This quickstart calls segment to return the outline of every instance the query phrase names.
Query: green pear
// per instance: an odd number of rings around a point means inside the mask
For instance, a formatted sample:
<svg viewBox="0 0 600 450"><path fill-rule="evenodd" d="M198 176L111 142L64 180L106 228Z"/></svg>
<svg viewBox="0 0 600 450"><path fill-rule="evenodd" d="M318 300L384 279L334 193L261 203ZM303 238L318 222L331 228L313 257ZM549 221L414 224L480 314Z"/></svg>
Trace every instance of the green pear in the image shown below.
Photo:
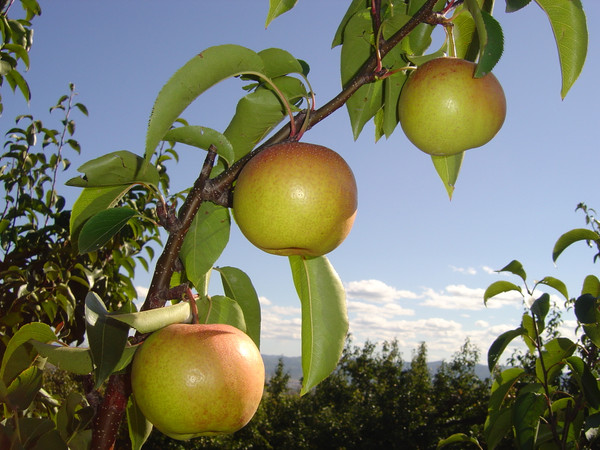
<svg viewBox="0 0 600 450"><path fill-rule="evenodd" d="M240 230L251 243L268 253L287 256L296 255L311 257L324 255L339 246L351 230L357 212L357 188L354 176L349 166L339 154L323 146L297 142L285 142L264 149L246 163L235 184L233 196L233 213Z"/></svg>
<svg viewBox="0 0 600 450"><path fill-rule="evenodd" d="M246 425L255 413L261 400L265 381L265 370L261 355L251 338L234 326L219 324L208 325L200 324L173 324L159 330L150 335L136 352L132 366L131 381L134 398L145 417L161 432L175 439L186 440L196 437L232 433Z"/></svg>
<svg viewBox="0 0 600 450"><path fill-rule="evenodd" d="M494 137L503 125L506 114L506 99L502 88L496 77L491 72L479 78L474 78L475 63L457 58L443 57L428 61L417 68L409 77L402 90L398 106L399 120L403 130L408 138L417 148L431 155L446 156L484 145Z"/></svg>

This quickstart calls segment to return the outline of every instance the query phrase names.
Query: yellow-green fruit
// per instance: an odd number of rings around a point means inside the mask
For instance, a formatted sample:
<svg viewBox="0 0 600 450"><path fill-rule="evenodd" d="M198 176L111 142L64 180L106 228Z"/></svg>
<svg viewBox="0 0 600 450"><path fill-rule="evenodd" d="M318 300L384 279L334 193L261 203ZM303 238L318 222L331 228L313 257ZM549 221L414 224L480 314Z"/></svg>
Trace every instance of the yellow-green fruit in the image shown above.
<svg viewBox="0 0 600 450"><path fill-rule="evenodd" d="M288 142L265 148L245 165L236 182L233 198L233 210L235 219L241 231L251 243L268 253L283 255L321 256L333 250L346 238L352 227L357 209L357 188L354 176L349 166L339 154L323 146L297 142Z"/></svg>
<svg viewBox="0 0 600 450"><path fill-rule="evenodd" d="M185 440L200 436L207 436L234 432L245 426L255 413L261 400L265 381L264 365L258 348L248 336L237 328L228 325L174 324L155 332L146 339L134 356L131 375L131 381L134 398L145 417L161 432L175 439Z"/></svg>
<svg viewBox="0 0 600 450"><path fill-rule="evenodd" d="M502 127L506 114L506 102L503 90L495 76L491 72L480 78L474 78L476 63L456 58L444 57L431 60L418 67L409 77L401 92L398 109L401 126L409 140L417 147L426 153L441 156L457 154L466 150L484 145L492 139Z"/></svg>

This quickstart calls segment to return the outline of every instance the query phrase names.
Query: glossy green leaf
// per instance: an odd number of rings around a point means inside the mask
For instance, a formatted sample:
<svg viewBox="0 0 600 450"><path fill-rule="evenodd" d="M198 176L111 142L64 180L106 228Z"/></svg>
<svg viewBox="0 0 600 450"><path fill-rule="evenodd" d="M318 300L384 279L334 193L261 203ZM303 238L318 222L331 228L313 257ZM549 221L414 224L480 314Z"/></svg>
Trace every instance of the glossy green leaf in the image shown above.
<svg viewBox="0 0 600 450"><path fill-rule="evenodd" d="M208 48L192 58L173 75L163 87L156 98L148 126L146 138L145 153L145 159L149 160L158 144L182 112L200 95L208 89L223 80L249 71L262 72L263 68L262 59L254 51L238 45L226 44Z"/></svg>
<svg viewBox="0 0 600 450"><path fill-rule="evenodd" d="M71 347L63 345L54 344L31 340L30 342L41 356L47 358L48 362L63 370L77 374L83 375L92 373L94 368L90 349L83 347ZM120 360L115 369L120 370L127 366L131 360L136 350L137 346L126 346Z"/></svg>
<svg viewBox="0 0 600 450"><path fill-rule="evenodd" d="M86 221L98 213L115 205L132 187L132 185L127 186L114 186L91 188L84 188L75 202L71 211L70 224L70 233L71 241L76 243L82 228Z"/></svg>
<svg viewBox="0 0 600 450"><path fill-rule="evenodd" d="M368 6L366 0L353 0L350 4L335 33L334 38L332 42L332 48L344 43L344 35L345 29L348 23L353 16L358 13L363 13Z"/></svg>
<svg viewBox="0 0 600 450"><path fill-rule="evenodd" d="M264 67L264 75L272 79L292 73L303 74L305 69L301 62L291 54L285 50L277 48L268 48L257 53L263 61Z"/></svg>
<svg viewBox="0 0 600 450"><path fill-rule="evenodd" d="M122 207L120 208L113 208L101 211L89 219L82 227L78 239L78 250L80 254L96 251L104 245L117 233L125 226L130 219L138 214L130 208Z"/></svg>
<svg viewBox="0 0 600 450"><path fill-rule="evenodd" d="M515 260L512 260L511 262L497 272L509 272L520 277L523 281L526 281L527 276L525 271L522 265L519 261Z"/></svg>
<svg viewBox="0 0 600 450"><path fill-rule="evenodd" d="M526 331L523 335L523 339L528 348L531 353L535 352L537 348L537 338L538 334L537 327L536 323L532 316L527 313L522 314L521 327Z"/></svg>
<svg viewBox="0 0 600 450"><path fill-rule="evenodd" d="M575 378L579 385L583 393L586 400L593 408L598 409L600 406L600 389L598 385L598 381L588 365L578 356L570 356L566 361L569 365Z"/></svg>
<svg viewBox="0 0 600 450"><path fill-rule="evenodd" d="M536 374L539 380L547 380L548 383L552 384L560 374L564 368L565 360L573 354L576 349L576 344L568 338L561 337L550 340L546 343L540 357L536 358Z"/></svg>
<svg viewBox="0 0 600 450"><path fill-rule="evenodd" d="M502 280L495 282L488 286L484 293L484 304L487 305L487 301L491 298L502 293L513 291L516 291L522 294L521 287L511 282Z"/></svg>
<svg viewBox="0 0 600 450"><path fill-rule="evenodd" d="M266 29L272 21L279 16L292 9L296 4L298 0L269 0L269 9L266 20L265 25Z"/></svg>
<svg viewBox="0 0 600 450"><path fill-rule="evenodd" d="M58 339L48 324L38 322L33 322L22 326L11 338L7 345L2 358L2 364L0 367L0 379L4 380L8 384L11 380L6 378L9 362L11 357L20 346L27 343L32 339L44 342L49 342Z"/></svg>
<svg viewBox="0 0 600 450"><path fill-rule="evenodd" d="M345 27L343 47L342 45L340 67L342 86L346 86L361 68L373 52L373 27L370 13L368 9L352 16ZM383 104L383 84L381 80L361 86L345 104L348 112L355 141L366 123L373 118Z"/></svg>
<svg viewBox="0 0 600 450"><path fill-rule="evenodd" d="M345 339L348 329L348 319L346 307L345 291L339 277L329 262L327 258L323 256L309 259L298 256L290 256L289 259L295 287L301 302L302 314L302 359L303 377L301 395L305 394L330 374L337 365L343 349Z"/></svg>
<svg viewBox="0 0 600 450"><path fill-rule="evenodd" d="M581 0L535 0L546 13L552 27L558 50L561 69L562 81L561 95L563 100L581 72L587 55L588 35L586 19Z"/></svg>
<svg viewBox="0 0 600 450"><path fill-rule="evenodd" d="M499 360L502 354L511 341L525 333L524 329L520 327L516 329L508 331L504 333L497 337L490 347L488 351L488 367L491 373L492 372Z"/></svg>
<svg viewBox="0 0 600 450"><path fill-rule="evenodd" d="M202 284L206 274L213 266L226 246L229 239L230 227L229 209L209 202L203 202L200 207L185 237L180 252L180 258L185 268L187 278L199 289Z"/></svg>
<svg viewBox="0 0 600 450"><path fill-rule="evenodd" d="M437 172L445 187L450 199L451 199L454 191L464 156L464 151L458 154L447 156L431 156L432 161Z"/></svg>
<svg viewBox="0 0 600 450"><path fill-rule="evenodd" d="M220 267L215 269L220 273L225 295L229 298L234 299L243 311L246 327L246 332L253 340L258 348L260 348L261 310L258 296L250 279L246 273L239 269L234 267Z"/></svg>
<svg viewBox="0 0 600 450"><path fill-rule="evenodd" d="M235 158L233 148L231 144L224 135L210 128L199 126L184 126L171 129L165 135L163 141L177 142L206 150L213 144L216 149L216 153L229 164L233 163Z"/></svg>
<svg viewBox="0 0 600 450"><path fill-rule="evenodd" d="M481 449L481 447L477 439L473 437L467 435L463 433L456 433L446 438L439 441L436 448L441 448L447 445L456 444L472 444Z"/></svg>
<svg viewBox="0 0 600 450"><path fill-rule="evenodd" d="M224 132L224 134L231 143L234 149L236 160L240 158L252 150L260 141L264 139L273 128L285 118L286 114L279 98L269 89L261 87L241 98L237 105L235 114Z"/></svg>
<svg viewBox="0 0 600 450"><path fill-rule="evenodd" d="M27 409L32 402L42 386L43 371L39 368L35 366L31 366L19 374L7 387L7 400L13 409L23 410Z"/></svg>
<svg viewBox="0 0 600 450"><path fill-rule="evenodd" d="M132 450L140 450L152 431L153 426L144 416L136 402L134 394L131 394L128 399L126 410L128 431Z"/></svg>
<svg viewBox="0 0 600 450"><path fill-rule="evenodd" d="M594 275L588 275L584 280L581 292L581 294L589 294L595 297L600 297L600 279Z"/></svg>
<svg viewBox="0 0 600 450"><path fill-rule="evenodd" d="M568 247L574 243L582 240L589 241L595 241L600 240L600 235L594 231L586 228L580 228L571 230L561 235L555 244L553 249L552 256L553 261L555 262L561 253Z"/></svg>
<svg viewBox="0 0 600 450"><path fill-rule="evenodd" d="M502 56L504 49L504 38L502 29L500 23L490 14L482 9L481 14L486 32L486 42L484 46L481 46L478 63L474 75L476 77L481 77L491 72Z"/></svg>
<svg viewBox="0 0 600 450"><path fill-rule="evenodd" d="M129 327L123 323L112 318L108 313L104 304L98 295L93 292L89 292L85 299L85 308L86 332L94 365L95 387L98 388L116 369L123 354L127 341Z"/></svg>
<svg viewBox="0 0 600 450"><path fill-rule="evenodd" d="M518 395L513 408L513 423L515 434L515 438L518 448L527 449L534 449L537 435L538 424L544 412L547 408L546 398L541 394L533 392L526 392Z"/></svg>
<svg viewBox="0 0 600 450"><path fill-rule="evenodd" d="M70 179L66 184L70 186L83 187L96 187L138 184L157 186L159 182L159 173L155 166L151 164L143 158L129 151L123 150L107 154L87 162L79 167L78 171L84 174L83 176Z"/></svg>
<svg viewBox="0 0 600 450"><path fill-rule="evenodd" d="M559 292L565 299L565 300L569 300L569 296L567 288L565 284L560 280L556 278L547 276L541 280L536 284L542 284L553 288Z"/></svg>
<svg viewBox="0 0 600 450"><path fill-rule="evenodd" d="M110 317L126 324L134 328L141 333L151 333L171 324L178 323L189 323L193 320L190 306L187 301L182 301L176 304L159 308L132 313L118 314L111 314ZM201 297L196 300L199 318L201 323L226 323L236 327L246 332L246 327L243 312L239 305L232 299L222 296L214 296L210 298L205 297Z"/></svg>

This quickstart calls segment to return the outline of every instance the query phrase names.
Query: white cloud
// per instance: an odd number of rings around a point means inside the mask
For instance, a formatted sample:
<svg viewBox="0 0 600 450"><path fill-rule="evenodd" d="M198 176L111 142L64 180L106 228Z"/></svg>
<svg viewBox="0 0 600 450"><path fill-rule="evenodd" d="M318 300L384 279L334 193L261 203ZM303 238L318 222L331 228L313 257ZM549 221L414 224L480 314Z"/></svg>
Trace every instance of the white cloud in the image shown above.
<svg viewBox="0 0 600 450"><path fill-rule="evenodd" d="M352 281L346 284L346 292L349 299L363 299L368 301L389 303L394 300L405 299L414 299L419 298L419 295L413 292L406 290L399 290L379 280L369 279L370 280Z"/></svg>
<svg viewBox="0 0 600 450"><path fill-rule="evenodd" d="M464 273L462 274L471 275L476 275L477 273L476 269L472 267L464 268L453 266L451 264L450 268L455 272Z"/></svg>
<svg viewBox="0 0 600 450"><path fill-rule="evenodd" d="M464 310L480 310L485 308L483 297L485 290L481 288L470 288L464 285L448 285L445 289L438 291L427 287L424 292L424 299L419 305L443 309ZM508 292L495 297L487 303L487 308L498 308L508 305L520 306L522 303L522 297L517 293Z"/></svg>
<svg viewBox="0 0 600 450"><path fill-rule="evenodd" d="M482 269L485 273L490 274L497 274L497 272L495 270L488 266L482 266Z"/></svg>

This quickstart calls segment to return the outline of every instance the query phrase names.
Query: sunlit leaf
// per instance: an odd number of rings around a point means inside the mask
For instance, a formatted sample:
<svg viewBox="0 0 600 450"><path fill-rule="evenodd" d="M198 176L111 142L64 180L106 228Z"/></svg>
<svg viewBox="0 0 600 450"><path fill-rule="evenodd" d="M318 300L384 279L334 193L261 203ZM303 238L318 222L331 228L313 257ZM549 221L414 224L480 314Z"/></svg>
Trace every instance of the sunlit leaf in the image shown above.
<svg viewBox="0 0 600 450"><path fill-rule="evenodd" d="M85 299L85 308L86 332L92 356L92 360L94 364L95 386L97 388L115 371L123 354L127 341L129 327L123 323L113 319L108 313L104 304L98 295L93 292L89 292Z"/></svg>
<svg viewBox="0 0 600 450"><path fill-rule="evenodd" d="M78 250L80 254L96 251L104 245L118 232L122 229L131 218L137 215L135 211L129 208L123 207L121 208L113 208L101 211L92 217L85 223L81 229L78 240Z"/></svg>
<svg viewBox="0 0 600 450"><path fill-rule="evenodd" d="M229 164L234 163L234 152L231 144L224 135L215 130L206 127L198 126L184 126L171 129L164 136L164 141L177 142L206 150L212 145L216 148L215 152Z"/></svg>
<svg viewBox="0 0 600 450"><path fill-rule="evenodd" d="M98 213L115 205L133 186L114 186L91 188L84 188L75 202L71 211L70 224L70 237L72 242L77 243L81 229L87 220Z"/></svg>
<svg viewBox="0 0 600 450"><path fill-rule="evenodd" d="M215 269L220 273L225 295L238 303L243 312L246 325L246 332L253 340L258 348L260 348L261 310L257 293L248 275L239 269L234 267L220 267Z"/></svg>
<svg viewBox="0 0 600 450"><path fill-rule="evenodd" d="M66 184L70 186L85 187L97 187L136 184L144 184L153 186L157 186L159 182L159 173L155 166L151 164L143 158L129 151L123 150L107 154L87 162L79 167L78 171L84 174L82 177L76 177L69 180Z"/></svg>
<svg viewBox="0 0 600 450"><path fill-rule="evenodd" d="M305 69L300 61L291 54L285 50L277 48L269 48L258 52L258 54L264 62L264 75L272 79L292 73L303 74Z"/></svg>
<svg viewBox="0 0 600 450"><path fill-rule="evenodd" d="M561 96L563 100L581 72L587 55L588 35L586 19L581 0L536 0L539 6L544 10L548 17L552 27L558 50L561 68L562 80Z"/></svg>
<svg viewBox="0 0 600 450"><path fill-rule="evenodd" d="M512 260L511 262L501 269L496 272L508 272L518 276L524 281L526 281L527 276L525 271L521 263L517 260Z"/></svg>
<svg viewBox="0 0 600 450"><path fill-rule="evenodd" d="M553 249L552 256L553 261L555 262L561 253L568 247L574 243L580 241L584 240L589 241L595 241L600 240L600 235L594 231L586 228L582 228L578 229L574 229L567 232L560 236L555 245Z"/></svg>
<svg viewBox="0 0 600 450"><path fill-rule="evenodd" d="M474 445L479 448L481 448L477 439L473 437L467 435L463 433L456 433L447 438L440 440L437 445L437 448L441 448L447 445L456 444L465 444L469 443Z"/></svg>
<svg viewBox="0 0 600 450"><path fill-rule="evenodd" d="M502 293L513 291L518 291L516 292L522 293L521 287L513 283L506 281L502 280L490 284L484 293L484 304L487 304L487 301L491 298Z"/></svg>
<svg viewBox="0 0 600 450"><path fill-rule="evenodd" d="M344 35L345 29L348 23L353 16L358 13L361 13L365 10L366 6L365 0L353 0L349 6L336 31L332 44L332 48L337 46L343 44L344 40Z"/></svg>
<svg viewBox="0 0 600 450"><path fill-rule="evenodd" d="M253 50L237 45L227 44L208 48L191 59L174 74L163 87L156 98L148 126L145 149L145 159L149 160L158 144L182 112L200 95L208 89L223 80L249 71L262 72L263 68L262 59Z"/></svg>
<svg viewBox="0 0 600 450"><path fill-rule="evenodd" d="M451 199L453 194L464 156L464 152L462 152L454 155L444 156L431 156L432 161L436 170L446 189L450 199Z"/></svg>
<svg viewBox="0 0 600 450"><path fill-rule="evenodd" d="M13 409L26 410L33 401L39 390L42 386L42 380L43 374L42 370L35 366L31 366L19 374L10 384L7 388L7 400Z"/></svg>
<svg viewBox="0 0 600 450"><path fill-rule="evenodd" d="M323 256L309 259L298 256L290 256L289 259L294 283L301 303L302 313L302 359L303 377L301 395L305 394L330 374L337 365L343 349L345 339L348 329L348 321L344 289L340 279L326 257Z"/></svg>
<svg viewBox="0 0 600 450"><path fill-rule="evenodd" d="M229 239L230 227L229 209L209 202L203 202L198 211L185 237L180 252L180 257L185 268L188 279L199 289L206 274L213 266L226 246Z"/></svg>
<svg viewBox="0 0 600 450"><path fill-rule="evenodd" d="M600 279L594 275L588 275L584 280L581 292L581 294L589 294L595 297L600 297Z"/></svg>
<svg viewBox="0 0 600 450"><path fill-rule="evenodd" d="M488 351L488 367L491 373L498 362L504 351L511 341L527 332L521 327L516 329L508 331L504 333L497 337L490 347Z"/></svg>
<svg viewBox="0 0 600 450"><path fill-rule="evenodd" d="M559 292L565 299L565 300L569 300L569 296L566 285L560 280L553 277L546 276L536 284L542 284L553 288Z"/></svg>
<svg viewBox="0 0 600 450"><path fill-rule="evenodd" d="M541 357L536 358L536 374L540 380L547 380L548 383L553 383L563 370L565 360L573 354L577 347L575 343L567 338L559 337L550 340L544 345L544 349L541 353Z"/></svg>
<svg viewBox="0 0 600 450"><path fill-rule="evenodd" d="M296 4L297 0L269 0L269 9L266 20L265 24L265 28L269 26L272 21L279 16L292 9Z"/></svg>

